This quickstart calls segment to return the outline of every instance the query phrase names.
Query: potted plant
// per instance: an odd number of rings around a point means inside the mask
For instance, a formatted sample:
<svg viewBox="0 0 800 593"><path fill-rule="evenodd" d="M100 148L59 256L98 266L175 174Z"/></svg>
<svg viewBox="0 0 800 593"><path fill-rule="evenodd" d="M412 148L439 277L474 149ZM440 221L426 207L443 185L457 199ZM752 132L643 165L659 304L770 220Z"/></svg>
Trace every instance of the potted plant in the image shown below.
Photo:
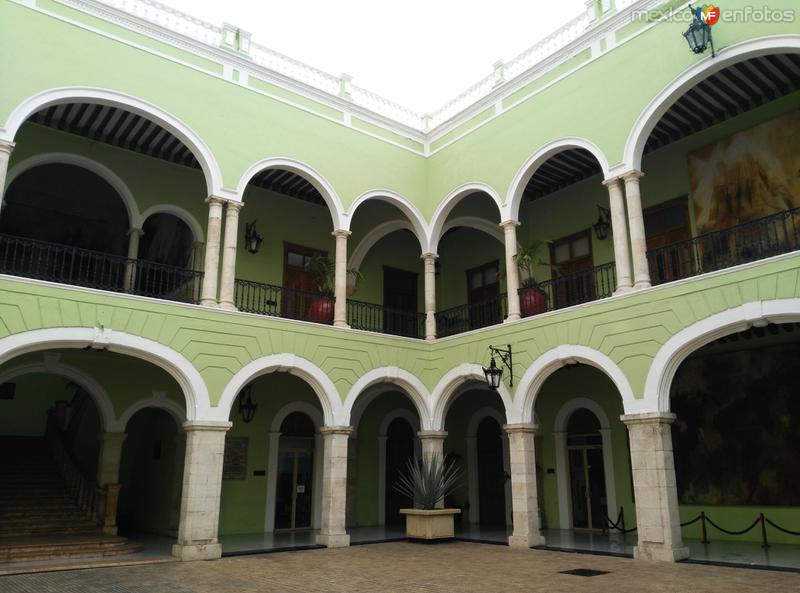
<svg viewBox="0 0 800 593"><path fill-rule="evenodd" d="M322 253L317 253L309 258L306 268L314 277L318 296L312 299L308 313L308 320L320 323L332 324L334 317L335 295L335 263ZM359 280L364 278L358 269L347 269L348 279L352 278L353 292Z"/></svg>
<svg viewBox="0 0 800 593"><path fill-rule="evenodd" d="M400 513L406 516L406 534L409 539L428 541L454 538L454 515L462 513L460 508L436 508L440 503L459 486L461 471L454 459L444 460L438 455L429 455L421 459L409 460L405 472L400 474L393 487L399 492L414 501L414 508L401 509Z"/></svg>
<svg viewBox="0 0 800 593"><path fill-rule="evenodd" d="M518 252L513 258L520 272L521 284L519 291L521 316L526 317L542 313L547 311L547 295L541 288L535 278L535 267L540 264L539 251L550 243L545 240L533 240L519 248Z"/></svg>

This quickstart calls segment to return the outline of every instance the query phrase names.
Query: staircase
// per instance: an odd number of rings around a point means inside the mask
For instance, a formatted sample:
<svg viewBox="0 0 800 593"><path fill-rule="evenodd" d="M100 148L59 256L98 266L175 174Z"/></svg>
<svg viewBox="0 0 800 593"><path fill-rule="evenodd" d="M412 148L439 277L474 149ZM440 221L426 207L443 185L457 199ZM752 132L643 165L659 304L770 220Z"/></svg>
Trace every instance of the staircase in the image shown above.
<svg viewBox="0 0 800 593"><path fill-rule="evenodd" d="M104 534L98 525L70 496L66 482L61 478L45 438L13 437L0 437L0 563L21 562L59 558L94 557L129 554L143 550L143 545L128 542L126 538Z"/></svg>

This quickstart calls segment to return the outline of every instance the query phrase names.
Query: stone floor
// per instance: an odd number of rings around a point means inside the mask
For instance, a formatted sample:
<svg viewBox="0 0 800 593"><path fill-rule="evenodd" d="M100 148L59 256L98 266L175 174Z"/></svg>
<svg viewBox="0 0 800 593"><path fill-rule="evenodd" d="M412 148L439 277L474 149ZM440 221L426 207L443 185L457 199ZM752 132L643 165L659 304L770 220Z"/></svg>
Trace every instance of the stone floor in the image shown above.
<svg viewBox="0 0 800 593"><path fill-rule="evenodd" d="M528 592L569 593L756 593L797 593L800 589L800 574L679 563L673 564L636 561L625 558L536 550L520 550L501 546L460 542L432 545L394 542L329 550L322 549L233 557L211 562L177 563L0 577L0 590L6 593L169 593L288 592L301 593L335 592L450 593L522 591ZM608 573L590 577L561 573L573 569L600 570Z"/></svg>

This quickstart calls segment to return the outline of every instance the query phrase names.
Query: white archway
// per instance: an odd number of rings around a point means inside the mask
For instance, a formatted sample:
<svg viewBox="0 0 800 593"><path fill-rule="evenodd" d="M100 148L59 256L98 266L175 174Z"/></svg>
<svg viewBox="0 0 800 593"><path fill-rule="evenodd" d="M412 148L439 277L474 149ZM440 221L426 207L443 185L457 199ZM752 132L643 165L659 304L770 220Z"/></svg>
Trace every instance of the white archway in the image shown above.
<svg viewBox="0 0 800 593"><path fill-rule="evenodd" d="M504 233L499 225L482 218L474 216L462 216L447 220L442 228L442 236L452 229L460 227L465 227L480 231L498 240L503 247L505 243Z"/></svg>
<svg viewBox="0 0 800 593"><path fill-rule="evenodd" d="M532 423L534 419L534 408L537 396L546 379L556 371L564 366L577 363L583 363L593 367L605 373L614 384L620 394L626 412L636 405L633 391L627 378L615 362L603 353L588 347L576 345L563 345L552 349L538 357L526 371L520 381L516 391L514 401L515 413L522 423Z"/></svg>
<svg viewBox="0 0 800 593"><path fill-rule="evenodd" d="M421 380L410 372L395 366L373 369L359 378L349 391L344 403L342 412L347 424L351 424L356 430L358 420L366 405L359 406L357 415L354 411L355 403L363 401L368 404L365 398L372 399L379 393L370 388L378 386L393 386L404 392L412 402L419 416L419 423L423 430L431 430L431 424L430 395Z"/></svg>
<svg viewBox="0 0 800 593"><path fill-rule="evenodd" d="M197 369L180 353L164 345L149 339L119 331L102 328L67 327L33 330L10 335L0 340L0 365L25 353L51 349L68 348L72 349L83 348L109 351L128 355L151 363L166 371L177 381L186 400L186 416L188 421L213 419L207 387Z"/></svg>
<svg viewBox="0 0 800 593"><path fill-rule="evenodd" d="M236 195L231 191L224 188L222 174L217 162L209 148L197 133L176 117L148 102L126 93L101 88L76 86L50 89L31 96L16 107L0 130L0 139L11 142L24 122L37 111L58 104L83 101L115 107L137 114L161 126L175 136L190 149L200 165L205 177L208 195L214 195L229 199L236 199Z"/></svg>
<svg viewBox="0 0 800 593"><path fill-rule="evenodd" d="M495 420L500 426L501 432L503 456L502 463L505 474L510 476L510 456L508 438L502 428L507 422L505 417L497 409L486 406L479 409L473 414L468 422L466 431L467 449L467 464L469 511L469 523L480 524L480 497L478 451L477 433L480 423L487 417ZM505 512L505 519L506 525L512 525L512 496L510 480L506 480L504 486Z"/></svg>
<svg viewBox="0 0 800 593"><path fill-rule="evenodd" d="M482 192L488 195L498 208L499 224L503 219L503 206L498 193L492 187L487 184L479 182L472 182L463 184L451 191L439 205L433 215L429 227L428 253L437 253L439 242L444 233L443 228L451 211L464 198L474 193Z"/></svg>
<svg viewBox="0 0 800 593"><path fill-rule="evenodd" d="M518 170L513 178L507 193L505 206L502 210L502 220L518 220L520 207L523 194L530 180L542 164L555 155L568 149L584 149L591 153L598 162L605 178L609 170L608 160L602 151L593 143L588 140L577 137L565 137L547 143L534 152Z"/></svg>
<svg viewBox="0 0 800 593"><path fill-rule="evenodd" d="M449 371L440 379L433 391L431 397L433 408L430 427L422 430L444 430L446 415L450 405L460 393L459 388L466 383L473 381L479 383L474 387L478 389L483 388L490 393L497 393L502 401L506 417L506 423L511 424L518 422L510 392L503 381L496 392L491 391L486 384L485 376L482 365L471 363L463 363Z"/></svg>
<svg viewBox="0 0 800 593"><path fill-rule="evenodd" d="M215 419L222 421L228 421L233 403L240 392L247 384L259 377L274 372L287 372L304 380L314 391L318 397L323 411L324 425L346 425L350 413L345 413L336 388L330 378L318 367L306 359L289 353L284 353L265 356L252 361L235 374L226 386L218 404L212 411Z"/></svg>
<svg viewBox="0 0 800 593"><path fill-rule="evenodd" d="M674 103L689 90L705 78L729 66L748 59L773 53L784 52L800 52L800 34L784 34L747 40L718 50L715 57L707 56L681 73L650 101L638 118L629 134L625 147L623 163L614 169L627 171L632 169L641 170L641 162L646 142L657 123Z"/></svg>
<svg viewBox="0 0 800 593"><path fill-rule="evenodd" d="M309 165L298 160L280 157L262 159L250 166L240 179L236 190L237 200L244 201L244 196L247 186L254 176L268 169L280 169L289 171L300 176L313 185L316 190L320 193L327 205L332 219L334 230L342 229L347 230L349 223L343 209L342 203L332 185L317 171Z"/></svg>
<svg viewBox="0 0 800 593"><path fill-rule="evenodd" d="M682 362L697 349L720 338L733 333L744 331L754 326L765 326L771 323L800 323L800 298L750 302L710 316L687 327L674 335L662 345L653 359L645 382L644 397L637 412L668 412L670 408L670 388L676 372Z"/></svg>
<svg viewBox="0 0 800 593"><path fill-rule="evenodd" d="M358 197L349 208L346 221L347 225L346 230L350 230L350 225L358 207L369 200L379 200L391 204L401 211L406 217L411 227L411 229L417 238L423 251L425 250L428 240L428 229L425 220L423 216L415 204L407 198L391 190L379 189L369 191Z"/></svg>
<svg viewBox="0 0 800 593"><path fill-rule="evenodd" d="M132 417L138 412L148 408L159 409L164 411L170 415L176 423L178 432L182 432L184 423L186 419L185 412L178 403L168 398L164 392L154 392L151 397L137 401L129 406L120 416L116 424L116 432L124 432Z"/></svg>
<svg viewBox="0 0 800 593"><path fill-rule="evenodd" d="M128 222L129 228L139 228L141 219L136 201L131 191L122 179L106 166L94 160L81 155L70 153L54 152L39 154L28 158L16 164L8 173L5 186L2 190L9 188L14 180L27 171L39 166L51 164L61 164L70 165L82 168L100 177L108 183L120 197L128 214Z"/></svg>
<svg viewBox="0 0 800 593"><path fill-rule="evenodd" d="M573 526L571 490L569 486L569 463L567 433L567 424L573 413L580 409L587 409L599 420L602 442L603 460L607 507L607 514L612 517L616 516L617 507L616 490L611 433L611 429L608 417L602 407L592 399L584 397L578 397L566 401L561 407L555 417L553 433L555 444L556 470L559 514L559 528L572 530Z"/></svg>
<svg viewBox="0 0 800 593"><path fill-rule="evenodd" d="M150 207L140 214L138 228L141 228L148 218L156 214L169 214L178 218L184 222L189 227L192 232L195 242L205 243L205 239L204 230L198 221L193 215L183 208L179 206L171 204L159 204Z"/></svg>
<svg viewBox="0 0 800 593"><path fill-rule="evenodd" d="M381 239L394 232L401 230L408 230L414 233L414 228L410 222L405 220L390 220L382 223L376 226L367 233L352 251L347 266L348 269L360 269L364 259L369 252ZM424 237L422 241L426 240Z"/></svg>
<svg viewBox="0 0 800 593"><path fill-rule="evenodd" d="M416 435L421 430L419 418L408 410L404 409L398 409L390 412L382 419L379 425L377 441L378 453L378 525L385 525L386 519L386 494L388 486L386 479L386 450L387 446L386 442L388 438L387 434L389 426L393 421L400 418L406 420L411 427L414 434L414 454L415 458L420 458L421 454L421 444L419 439Z"/></svg>

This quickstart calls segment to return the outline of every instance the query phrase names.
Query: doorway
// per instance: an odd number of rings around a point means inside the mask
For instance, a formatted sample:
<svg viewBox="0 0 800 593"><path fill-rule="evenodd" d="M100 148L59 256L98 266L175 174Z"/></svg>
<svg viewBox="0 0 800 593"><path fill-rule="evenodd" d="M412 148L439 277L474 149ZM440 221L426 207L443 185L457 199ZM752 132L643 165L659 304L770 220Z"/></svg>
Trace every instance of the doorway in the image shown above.
<svg viewBox="0 0 800 593"><path fill-rule="evenodd" d="M503 461L503 438L501 426L494 418L486 416L479 424L476 437L477 443L479 520L481 526L505 526L506 520L505 496L506 476Z"/></svg>
<svg viewBox="0 0 800 593"><path fill-rule="evenodd" d="M591 271L593 267L593 261L591 235L590 230L586 230L555 241L551 245L552 278L555 284L553 294L554 308L561 308L593 300L595 292L594 279Z"/></svg>
<svg viewBox="0 0 800 593"><path fill-rule="evenodd" d="M502 321L502 314L498 297L500 293L499 274L499 261L494 261L466 271L468 296L469 322L472 329L498 324Z"/></svg>
<svg viewBox="0 0 800 593"><path fill-rule="evenodd" d="M400 474L405 471L409 461L414 459L415 455L414 440L414 430L408 421L403 418L395 418L389 425L386 436L385 510L385 525L404 523L404 518L399 511L403 508L409 508L413 506L413 501L396 490L394 486Z"/></svg>
<svg viewBox="0 0 800 593"><path fill-rule="evenodd" d="M286 417L281 425L278 456L276 483L275 530L295 530L310 529L312 525L312 509L314 442L315 427L311 419L303 412L293 412Z"/></svg>
<svg viewBox="0 0 800 593"><path fill-rule="evenodd" d="M602 530L607 516L607 503L602 439L598 418L588 409L579 409L572 414L567 425L567 442L572 518L573 529L594 530Z"/></svg>
<svg viewBox="0 0 800 593"><path fill-rule="evenodd" d="M325 252L289 243L284 243L284 262L283 285L280 310L281 316L292 319L307 319L312 302L318 298L319 287L315 276L309 269L309 263L314 255L327 256Z"/></svg>
<svg viewBox="0 0 800 593"><path fill-rule="evenodd" d="M688 196L683 196L646 209L643 212L650 273L653 284L659 284L694 275L696 265L694 247L687 242L691 237L691 229L689 217ZM673 249L659 251L657 250L673 244Z"/></svg>
<svg viewBox="0 0 800 593"><path fill-rule="evenodd" d="M418 274L384 265L383 300L384 309L383 328L384 333L413 337L419 337L416 320L418 309Z"/></svg>

